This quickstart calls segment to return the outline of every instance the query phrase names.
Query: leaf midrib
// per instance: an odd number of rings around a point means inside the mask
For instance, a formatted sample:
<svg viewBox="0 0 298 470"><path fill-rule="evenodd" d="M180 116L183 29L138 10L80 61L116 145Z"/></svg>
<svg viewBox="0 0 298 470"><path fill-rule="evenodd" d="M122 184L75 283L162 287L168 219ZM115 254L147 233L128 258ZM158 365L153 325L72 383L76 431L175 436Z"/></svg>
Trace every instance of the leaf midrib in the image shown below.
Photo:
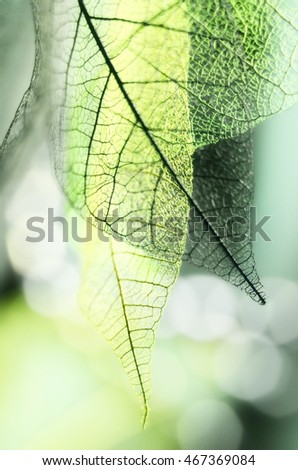
<svg viewBox="0 0 298 470"><path fill-rule="evenodd" d="M144 427L146 423L148 414L148 402L139 365L136 355L131 333L128 316L126 310L126 305L122 288L121 284L121 280L119 275L117 266L115 258L115 254L113 248L113 242L111 237L110 239L111 256L112 260L113 268L115 275L119 291L120 299L124 317L130 348L132 354L138 377L138 379L141 389L141 394L143 401L144 405L144 409L143 426Z"/></svg>

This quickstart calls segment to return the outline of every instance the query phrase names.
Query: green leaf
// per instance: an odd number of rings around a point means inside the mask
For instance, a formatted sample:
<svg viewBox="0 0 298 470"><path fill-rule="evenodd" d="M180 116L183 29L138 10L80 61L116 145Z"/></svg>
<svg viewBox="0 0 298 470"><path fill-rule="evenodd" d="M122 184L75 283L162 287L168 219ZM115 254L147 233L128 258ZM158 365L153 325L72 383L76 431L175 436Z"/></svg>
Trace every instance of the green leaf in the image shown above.
<svg viewBox="0 0 298 470"><path fill-rule="evenodd" d="M58 149L58 174L64 176L63 184L71 204L86 216L92 216L95 223L102 223L104 230L124 238L130 243L144 248L148 252L167 252L169 259L179 259L183 256L189 206L188 200L192 192L192 156L194 149L191 126L189 121L187 91L176 84L187 81L190 42L188 35L180 32L188 27L188 22L183 6L178 2L169 2L170 7L162 10L160 1L152 1L144 8L144 2L137 2L134 6L129 2L112 2L104 7L96 2L79 1L75 3L79 6L71 12L76 18L76 23L70 18L68 26L61 28L57 25L59 47L66 33L73 41L67 41L67 50L64 69L65 75L61 74L61 60L58 78L66 88L66 97L62 92L58 99L55 140L63 146ZM134 230L129 224L138 218L144 233L143 240L134 242ZM65 5L60 4L55 16L65 21Z"/></svg>
<svg viewBox="0 0 298 470"><path fill-rule="evenodd" d="M231 2L145 2L117 1L101 5L94 2L79 0L73 3L70 17L63 3L56 4L56 16L61 22L57 27L56 40L64 58L64 68L58 63L57 105L55 143L59 142L57 163L58 173L63 175L62 183L72 205L87 217L92 216L108 233L119 236L135 247L129 250L141 250L150 273L153 259L159 254L165 263L174 263L176 276L184 249L185 219L190 205L206 221L211 202L220 185L213 184L205 204L197 192L197 177L193 197L191 156L194 147L241 134L264 118L290 105L294 99L290 72L281 84L271 74L272 60L259 60L276 46L287 25L275 12L267 19L255 2L247 2L247 9ZM254 267L250 244L238 246L219 236L209 220L207 229L216 236L216 245L204 242L193 250L191 258L196 264L202 263L214 272L240 286L263 304L264 299ZM243 175L240 156L244 154L250 164L251 148L244 142L229 147L229 160L223 146L218 153L226 158L226 174L233 175L232 155L236 158L239 166L236 179ZM119 223L133 217L140 218L147 233L141 242L131 240L132 230ZM251 170L247 175L248 190L244 193L242 209L244 214L251 197ZM290 71L289 54L278 54L274 55L274 67L281 63ZM217 214L223 220L227 216L225 201L221 199ZM256 47L252 48L256 26L260 26L261 17L266 31L258 32ZM270 38L272 19L282 26ZM112 307L107 318L110 323L117 318L117 313ZM98 315L105 304L102 296L95 308ZM240 214L233 199L229 204L233 214ZM252 22L249 13L252 6L257 11ZM136 345L128 342L131 355ZM244 25L241 20L244 13L248 24ZM134 275L135 284L139 281L137 270ZM122 304L122 323L125 310ZM281 85L283 98L279 100Z"/></svg>
<svg viewBox="0 0 298 470"><path fill-rule="evenodd" d="M196 203L191 212L186 249L186 259L199 267L203 267L225 279L243 290L255 300L261 304L265 304L265 297L262 291L262 286L256 271L254 258L252 253L250 208L253 202L253 145L251 133L249 132L241 137L227 140L222 140L216 144L212 144L197 151L194 156L194 190L193 197ZM200 206L200 211L196 208Z"/></svg>
<svg viewBox="0 0 298 470"><path fill-rule="evenodd" d="M109 243L95 241L88 249L86 266L84 280L82 307L102 331L119 357L144 406L144 421L146 420L150 385L150 364L154 333L170 290L179 272L186 241L189 200L192 190L192 156L194 148L189 116L187 91L175 83L187 81L190 42L188 35L175 30L188 27L184 9L177 2L167 9L161 10L159 1L151 1L144 10L144 2L137 3L132 11L127 8L127 2L102 7L97 3L79 1L71 14L78 20L65 25L65 17L69 18L65 4L56 4L57 32L56 38L60 50L63 43L67 46L64 61L64 73L61 73L61 60L57 65L57 76L60 80L57 95L58 102L54 138L55 144L60 142L57 161L59 175L64 177L62 183L72 205L87 217L91 216L98 229L114 235ZM136 218L141 229L141 239L132 223ZM153 18L163 26L144 26ZM116 235L129 243L115 242ZM186 52L177 61L177 56L182 51ZM60 28L59 19L64 26Z"/></svg>
<svg viewBox="0 0 298 470"><path fill-rule="evenodd" d="M250 239L249 211L253 200L253 157L252 143L248 133L238 139L234 138L252 128L259 122L293 104L298 98L298 2L290 2L249 0L244 2L211 0L207 2L194 0L188 2L192 19L191 34L191 56L188 86L191 118L195 135L195 143L201 150L194 155L194 187L186 255L187 259L197 266L204 267L246 291L252 298L262 304L265 300L255 266ZM243 219L242 230L242 240L229 236L227 230L231 217ZM201 148L215 142L219 143Z"/></svg>
<svg viewBox="0 0 298 470"><path fill-rule="evenodd" d="M143 425L145 425L148 414L148 404L151 386L151 355L155 337L155 332L168 296L177 277L177 266L160 257L147 256L142 250L114 240L111 236L107 243L94 241L84 246L83 251L85 255L85 271L81 299L82 306L88 317L99 329L110 343L112 347L121 361L122 365L143 405Z"/></svg>
<svg viewBox="0 0 298 470"><path fill-rule="evenodd" d="M56 16L63 20L64 28L56 27L62 36L56 38L60 50L62 41L66 44L64 78L60 63L61 89L66 88L66 98L62 92L57 104L58 113L55 140L63 144L62 155L58 148L58 173L63 172L65 189L73 206L103 224L107 231L121 236L131 243L127 226L115 223L131 217L142 218L143 227L151 233L135 245L154 252L161 250L171 256L181 256L181 243L177 248L177 233L183 234L185 225L177 221L185 218L188 204L202 217L206 218L198 197L192 198L189 157L193 144L197 147L241 134L261 120L291 105L297 97L295 58L297 50L297 32L294 21L287 19L298 9L291 2L286 4L251 1L245 3L213 0L180 2L154 0L144 9L144 1L132 5L129 0L108 3L104 6L81 0L74 3L67 30L65 24L66 8L60 5ZM236 282L261 300L261 294L248 278L251 271L250 262L238 264L238 258L227 247L224 238L218 236L219 251L226 253L231 269L238 270ZM217 231L209 221L210 232ZM197 251L196 264L202 262Z"/></svg>
<svg viewBox="0 0 298 470"><path fill-rule="evenodd" d="M296 0L205 0L187 0L192 21L191 30L191 62L189 74L189 90L191 113L197 147L242 134L263 120L289 107L298 100L298 5Z"/></svg>

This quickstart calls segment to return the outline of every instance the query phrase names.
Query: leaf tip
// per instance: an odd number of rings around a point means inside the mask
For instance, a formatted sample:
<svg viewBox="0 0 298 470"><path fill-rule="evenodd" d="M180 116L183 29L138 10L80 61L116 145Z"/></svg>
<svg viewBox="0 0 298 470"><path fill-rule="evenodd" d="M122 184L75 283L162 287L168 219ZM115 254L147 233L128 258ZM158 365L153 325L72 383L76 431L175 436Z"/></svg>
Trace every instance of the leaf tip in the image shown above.
<svg viewBox="0 0 298 470"><path fill-rule="evenodd" d="M267 303L267 299L266 297L262 292L259 296L259 304L263 306L265 306Z"/></svg>
<svg viewBox="0 0 298 470"><path fill-rule="evenodd" d="M147 400L144 404L144 405L141 418L142 422L142 430L144 431L146 428L148 422L149 408L147 402Z"/></svg>
<svg viewBox="0 0 298 470"><path fill-rule="evenodd" d="M263 286L260 287L262 288L259 288L255 287L252 292L249 293L250 297L256 302L260 305L265 306L267 303L267 297L264 291L263 290Z"/></svg>

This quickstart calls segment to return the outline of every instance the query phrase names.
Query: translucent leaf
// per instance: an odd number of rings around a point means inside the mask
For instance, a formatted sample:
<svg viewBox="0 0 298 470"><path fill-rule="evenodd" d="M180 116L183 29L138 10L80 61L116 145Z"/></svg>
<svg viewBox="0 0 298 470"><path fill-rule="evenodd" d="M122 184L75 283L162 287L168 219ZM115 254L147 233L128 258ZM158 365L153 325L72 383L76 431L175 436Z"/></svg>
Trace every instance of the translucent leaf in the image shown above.
<svg viewBox="0 0 298 470"><path fill-rule="evenodd" d="M132 2L123 0L101 4L90 1L73 2L70 16L64 4L59 4L55 15L61 22L56 29L60 35L56 36L60 53L58 72L59 78L55 141L62 144L58 150L57 169L71 204L87 217L91 215L111 234L119 235L131 244L144 249L148 259L161 253L178 266L185 226L184 221L189 206L207 222L206 211L217 208L209 204L219 193L218 182L214 184L204 202L196 191L201 189L196 180L194 194L191 184L191 162L189 158L194 146L200 146L242 133L266 117L290 105L294 99L294 92L285 88L286 82L292 86L290 72L284 82L282 104L276 97L281 86L270 74L273 61L264 59L262 75L258 68L261 64L259 54L267 54L270 37L272 15L264 19L266 34L258 32L258 42L254 50L250 46L263 9L258 9L252 26L241 23L242 8L240 4L214 2ZM254 265L249 241L238 244L218 235L216 224L227 217L226 200L218 197L219 207L217 213L219 220L215 224L208 219L208 231L216 237L216 245L205 238L190 254L189 258L243 288L254 298L263 304L264 299ZM251 147L245 141L228 145L229 155L224 151L225 141L218 154L226 158L226 174L233 175L232 155L237 159L239 165L235 185L242 183L241 155L247 158L245 169L249 168L244 189L242 210L245 215L252 194ZM115 223L125 221L132 217L142 218L142 227L149 231L142 241L131 241L132 230ZM281 55L278 50L274 58L274 68L282 61L288 71L291 67L288 53ZM287 26L282 20L282 26L272 38L271 49ZM232 200L229 205L233 215L240 214L236 200ZM248 23L253 21L246 11L245 15ZM256 7L256 2L251 2L246 8ZM243 101L243 88L247 94Z"/></svg>
<svg viewBox="0 0 298 470"><path fill-rule="evenodd" d="M112 3L103 6L96 2L74 2L69 15L69 4L57 3L55 13L57 46L59 61L55 62L56 76L59 80L56 97L58 103L54 131L54 142L57 146L57 170L69 199L74 207L88 217L92 216L94 226L113 235L110 244L96 242L90 246L84 278L83 308L103 332L120 358L124 368L144 403L146 420L149 389L151 349L155 330L170 289L178 275L185 247L190 196L192 191L192 157L194 146L188 112L187 91L176 84L187 80L189 55L185 53L177 60L180 51L190 51L189 36L169 28L187 28L185 12L180 4L171 2L171 8L161 9L159 0L148 3L137 2L131 11L131 2ZM142 25L153 18L164 26L152 27ZM123 238L127 243L115 242L115 236ZM124 14L130 21L121 21ZM174 78L169 81L165 74Z"/></svg>
<svg viewBox="0 0 298 470"><path fill-rule="evenodd" d="M289 107L297 101L298 93L298 5L296 0L187 0L192 21L191 30L191 62L189 74L189 92L191 112L197 147L223 139L243 134L259 122Z"/></svg>
<svg viewBox="0 0 298 470"><path fill-rule="evenodd" d="M194 190L193 197L196 204L191 209L186 250L186 259L199 267L203 267L220 276L243 290L255 300L261 304L265 304L265 297L262 291L262 286L256 271L251 242L251 215L250 211L253 200L253 150L252 139L250 132L241 137L227 140L222 140L216 144L212 144L197 151L194 157Z"/></svg>
<svg viewBox="0 0 298 470"><path fill-rule="evenodd" d="M74 207L103 224L107 232L122 236L131 244L130 233L127 224L114 224L132 217L141 218L141 225L150 234L134 244L145 248L147 252L167 252L169 257L181 255L181 244L177 244L177 234L183 234L187 204L204 218L204 207L197 196L193 197L190 182L191 163L189 157L192 148L242 134L261 120L291 105L297 98L297 69L295 60L297 51L296 6L291 2L284 4L280 2L259 4L256 0L245 2L210 0L203 2L195 0L184 2L170 1L132 2L127 0L100 4L90 1L71 1L67 5L57 2L58 34L60 91L58 95L55 143L62 142L62 150L58 147L58 174L63 174L62 183ZM230 279L262 302L262 297L256 272L251 276L252 257L245 263L236 256L236 246L229 250L224 237L218 237L218 264L222 259L221 252L226 254L225 263L233 274ZM233 172L232 159L226 158L226 173ZM220 275L220 269L214 263L208 263L209 269ZM203 262L196 249L197 257L190 257L197 265ZM209 231L216 233L216 229L209 218ZM228 280L225 268L222 277ZM214 180L214 192L219 191ZM205 243L199 251L206 251ZM64 69L60 63L64 56Z"/></svg>
<svg viewBox="0 0 298 470"><path fill-rule="evenodd" d="M160 0L133 3L126 1L101 3L95 2L73 2L74 7L69 15L69 5L57 2L55 14L58 22L56 26L57 48L60 52L56 75L61 85L55 86L59 90L54 141L62 144L57 153L57 171L71 204L86 216L92 216L95 224L102 223L104 230L124 238L130 243L144 248L149 252L167 252L170 259L179 259L183 254L187 219L192 188L192 156L194 149L191 126L189 121L187 91L176 84L187 81L189 54L189 35L179 32L188 28L188 20L180 2L167 1L162 9ZM134 242L132 222L137 218L144 233L143 240ZM61 52L61 43L66 48L65 53Z"/></svg>
<svg viewBox="0 0 298 470"><path fill-rule="evenodd" d="M82 290L82 305L89 318L99 329L110 343L118 357L144 407L143 424L145 424L148 413L148 403L151 385L151 353L155 338L155 332L168 296L177 276L177 266L160 257L147 256L142 250L114 240L111 236L109 241L105 242L96 240L87 245L83 249L86 255L84 282Z"/></svg>
<svg viewBox="0 0 298 470"><path fill-rule="evenodd" d="M195 135L195 143L201 150L194 155L194 187L188 241L186 249L187 259L198 266L206 268L244 290L254 299L263 304L265 300L256 270L250 239L250 209L253 199L253 166L252 143L248 133L237 139L233 139L266 118L288 107L297 100L298 86L298 2L265 1L249 0L245 2L212 0L207 2L194 0L188 2L192 18L191 35L191 55L188 86L191 118ZM236 219L242 220L240 236L232 236L228 232ZM218 142L202 149L203 145Z"/></svg>
<svg viewBox="0 0 298 470"><path fill-rule="evenodd" d="M51 17L51 6L43 1L31 2L35 28L35 61L30 84L21 101L0 148L1 185L5 183L8 178L19 171L24 169L27 162L24 158L25 154L29 159L31 152L29 148L32 143L32 137L39 139L41 135L44 135L44 123L46 114L48 109L46 104L47 94L47 81L48 69L46 60L49 42L50 23L44 22L45 17Z"/></svg>

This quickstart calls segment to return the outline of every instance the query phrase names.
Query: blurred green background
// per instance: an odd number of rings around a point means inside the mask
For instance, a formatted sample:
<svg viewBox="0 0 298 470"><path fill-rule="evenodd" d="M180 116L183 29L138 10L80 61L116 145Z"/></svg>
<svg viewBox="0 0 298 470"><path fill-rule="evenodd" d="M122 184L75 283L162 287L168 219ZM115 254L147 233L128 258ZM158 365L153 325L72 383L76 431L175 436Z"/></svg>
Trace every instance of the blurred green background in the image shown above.
<svg viewBox="0 0 298 470"><path fill-rule="evenodd" d="M270 301L266 307L260 307L223 281L203 272L184 266L161 323L157 339L153 363L153 388L149 423L145 431L141 430L140 407L121 367L110 348L78 310L76 296L79 283L79 261L73 246L62 242L58 225L55 243L28 244L25 239L28 234L25 221L31 216L46 216L48 207L54 207L55 215L64 214L65 202L52 173L46 143L37 144L28 159L27 172L0 195L0 449L298 449L298 265L296 256L298 235L298 142L297 135L298 111L297 107L258 126L255 137L256 193L255 203L260 217L271 215L266 230L272 241L267 243L259 239L255 244L255 253L259 271ZM0 53L1 73L0 92L1 112L0 137L4 136L19 100L29 81L33 61L34 37L28 0L0 0Z"/></svg>

